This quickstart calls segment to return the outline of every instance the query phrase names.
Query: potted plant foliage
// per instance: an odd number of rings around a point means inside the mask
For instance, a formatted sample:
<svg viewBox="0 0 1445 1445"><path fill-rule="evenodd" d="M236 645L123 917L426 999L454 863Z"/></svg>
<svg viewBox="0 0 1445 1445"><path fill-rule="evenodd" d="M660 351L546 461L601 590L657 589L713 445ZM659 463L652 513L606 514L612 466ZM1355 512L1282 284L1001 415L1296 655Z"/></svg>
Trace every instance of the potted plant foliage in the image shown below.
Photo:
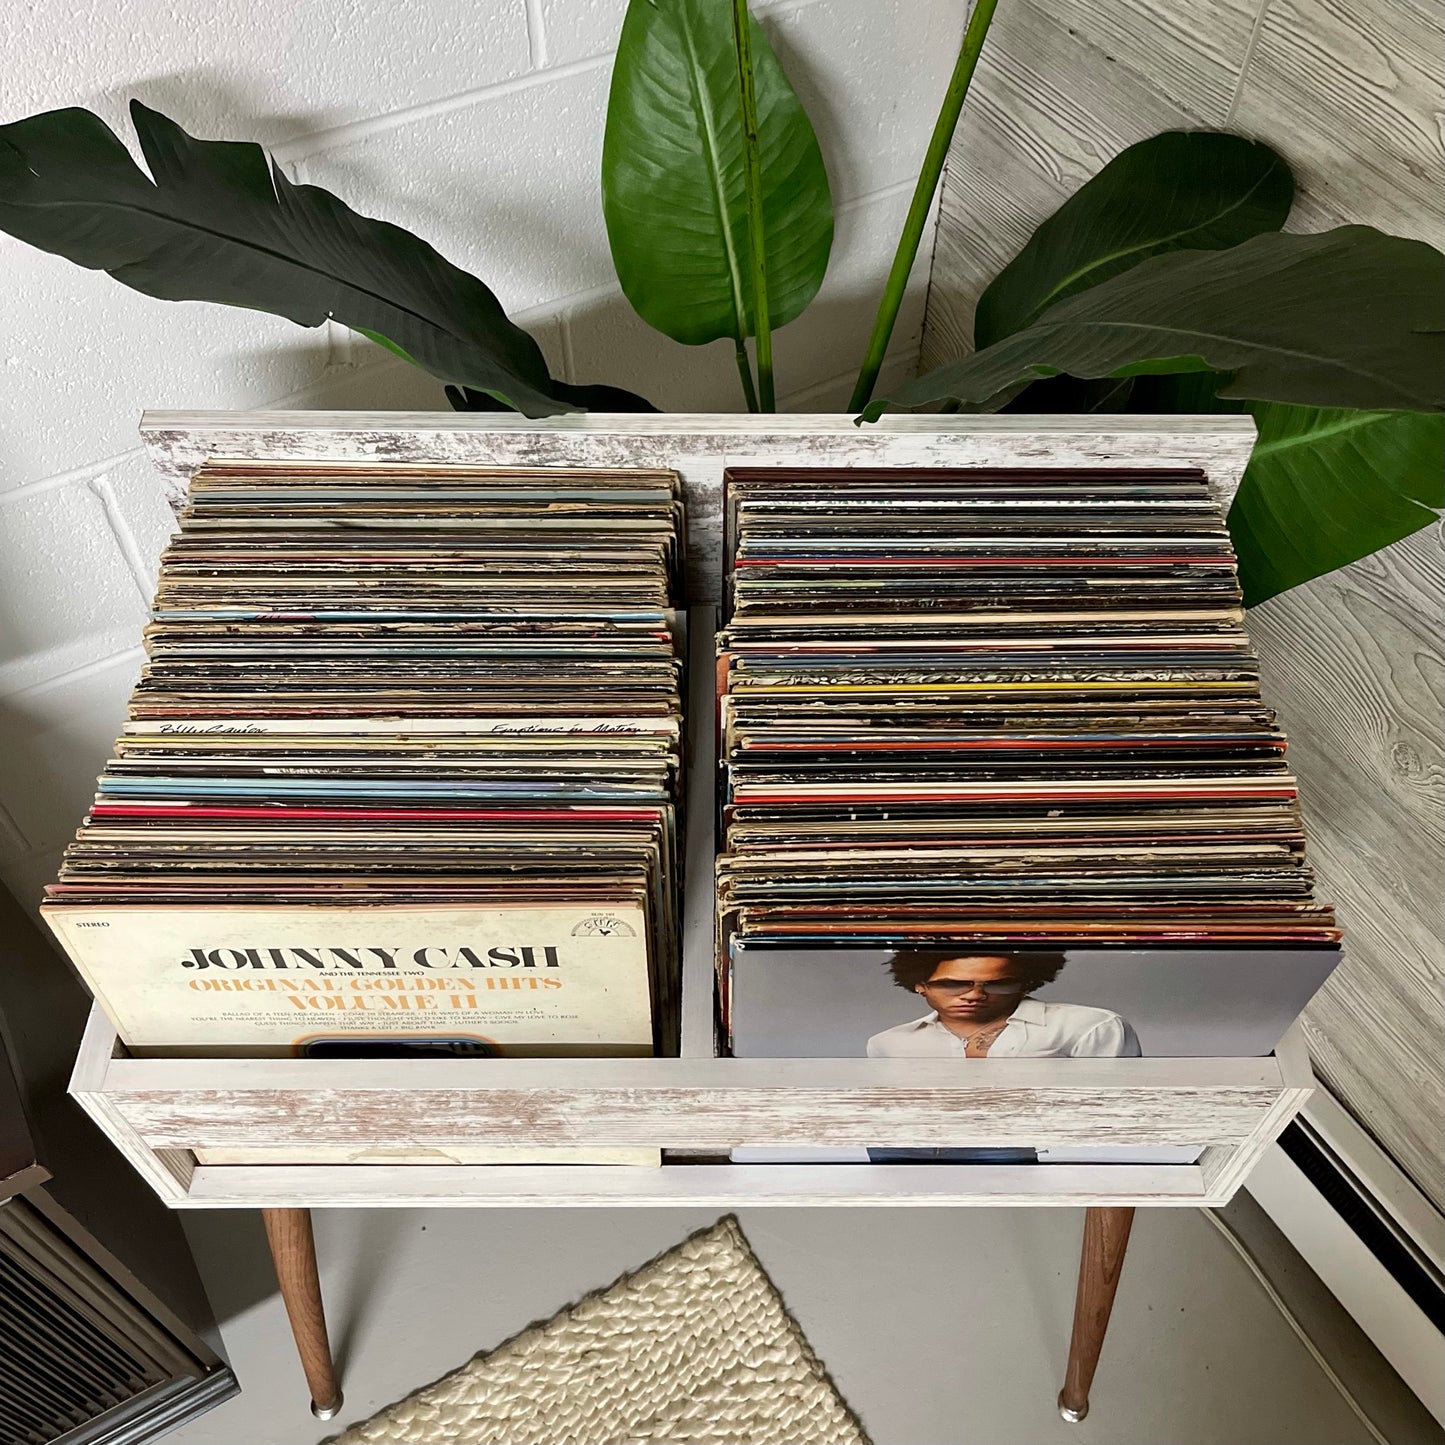
<svg viewBox="0 0 1445 1445"><path fill-rule="evenodd" d="M850 405L864 426L889 409L933 407L974 411L1250 411L1260 436L1230 517L1247 601L1256 602L1380 549L1430 523L1441 504L1445 398L1445 257L1427 244L1354 225L1315 235L1285 232L1295 187L1287 163L1267 145L1221 132L1168 132L1126 149L1052 215L979 297L974 351L880 398L873 389L996 0L977 0L931 140ZM509 319L493 291L402 228L358 214L323 188L292 184L257 144L200 140L136 101L130 109L148 176L102 120L82 108L53 111L0 127L0 229L162 300L200 299L276 313L308 327L333 318L437 377L457 409L512 409L537 417L571 410L652 411L646 399L607 384L573 385L551 376L537 342ZM600 178L608 238L622 289L640 317L677 344L730 344L749 409L774 408L773 334L809 306L827 269L834 225L827 173L809 117L745 0L631 0L616 51Z"/></svg>

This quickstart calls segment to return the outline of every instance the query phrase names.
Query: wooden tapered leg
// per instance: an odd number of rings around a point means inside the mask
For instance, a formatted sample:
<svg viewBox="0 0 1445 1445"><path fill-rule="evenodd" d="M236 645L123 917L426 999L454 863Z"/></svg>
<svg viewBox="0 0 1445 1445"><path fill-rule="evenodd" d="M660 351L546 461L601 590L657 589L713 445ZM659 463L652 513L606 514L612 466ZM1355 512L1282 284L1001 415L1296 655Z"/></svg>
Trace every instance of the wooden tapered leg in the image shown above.
<svg viewBox="0 0 1445 1445"><path fill-rule="evenodd" d="M311 1215L308 1209L270 1208L261 1211L281 1293L311 1397L312 1413L322 1420L333 1418L342 1406L342 1397L336 1378L322 1302Z"/></svg>
<svg viewBox="0 0 1445 1445"><path fill-rule="evenodd" d="M1083 1420L1089 1409L1089 1393L1110 1318L1135 1211L1132 1207L1090 1207L1086 1211L1072 1333L1064 1386L1058 1400L1061 1416L1072 1423Z"/></svg>

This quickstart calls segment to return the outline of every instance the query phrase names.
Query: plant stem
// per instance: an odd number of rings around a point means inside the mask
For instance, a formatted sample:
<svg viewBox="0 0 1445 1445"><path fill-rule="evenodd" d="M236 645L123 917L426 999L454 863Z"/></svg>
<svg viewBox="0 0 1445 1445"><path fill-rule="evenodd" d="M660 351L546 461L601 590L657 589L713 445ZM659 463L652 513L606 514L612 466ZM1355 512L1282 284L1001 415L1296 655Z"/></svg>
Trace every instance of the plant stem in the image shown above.
<svg viewBox="0 0 1445 1445"><path fill-rule="evenodd" d="M932 134L879 307L849 408L856 413L870 401L890 340L945 160L998 0L975 0L952 76Z"/></svg>
<svg viewBox="0 0 1445 1445"><path fill-rule="evenodd" d="M736 345L736 361L741 379L748 411L755 414L758 410L758 401L748 357L744 342L738 341Z"/></svg>
<svg viewBox="0 0 1445 1445"><path fill-rule="evenodd" d="M746 0L733 0L733 24L739 83L752 288L753 315L760 410L775 412L771 334L767 282L760 150L750 31L750 17Z"/></svg>

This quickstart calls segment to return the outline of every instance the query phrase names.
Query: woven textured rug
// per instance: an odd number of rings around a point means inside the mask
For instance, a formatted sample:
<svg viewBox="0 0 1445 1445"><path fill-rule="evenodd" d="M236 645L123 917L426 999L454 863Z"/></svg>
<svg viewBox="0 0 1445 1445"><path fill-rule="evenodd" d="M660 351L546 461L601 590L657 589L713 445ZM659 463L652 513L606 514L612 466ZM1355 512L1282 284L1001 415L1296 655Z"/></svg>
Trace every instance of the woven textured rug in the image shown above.
<svg viewBox="0 0 1445 1445"><path fill-rule="evenodd" d="M630 1274L340 1435L328 1445L659 1445L867 1445L868 1437L837 1391L730 1216Z"/></svg>

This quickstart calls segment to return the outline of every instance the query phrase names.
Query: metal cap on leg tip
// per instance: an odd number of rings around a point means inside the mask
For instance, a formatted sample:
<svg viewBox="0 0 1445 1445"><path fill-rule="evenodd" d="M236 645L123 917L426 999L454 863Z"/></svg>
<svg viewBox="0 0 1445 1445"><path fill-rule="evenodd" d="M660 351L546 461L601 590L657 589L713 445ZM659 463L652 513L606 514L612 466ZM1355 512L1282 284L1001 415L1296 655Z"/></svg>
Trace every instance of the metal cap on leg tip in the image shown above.
<svg viewBox="0 0 1445 1445"><path fill-rule="evenodd" d="M1088 1404L1086 1400L1077 1410L1066 1403L1063 1392L1058 1396L1058 1407L1060 1415L1066 1422L1073 1423L1083 1422L1088 1413Z"/></svg>
<svg viewBox="0 0 1445 1445"><path fill-rule="evenodd" d="M310 1406L311 1414L320 1421L329 1421L336 1417L344 1404L344 1396L339 1390L333 1400L328 1404L322 1405L313 1400Z"/></svg>

